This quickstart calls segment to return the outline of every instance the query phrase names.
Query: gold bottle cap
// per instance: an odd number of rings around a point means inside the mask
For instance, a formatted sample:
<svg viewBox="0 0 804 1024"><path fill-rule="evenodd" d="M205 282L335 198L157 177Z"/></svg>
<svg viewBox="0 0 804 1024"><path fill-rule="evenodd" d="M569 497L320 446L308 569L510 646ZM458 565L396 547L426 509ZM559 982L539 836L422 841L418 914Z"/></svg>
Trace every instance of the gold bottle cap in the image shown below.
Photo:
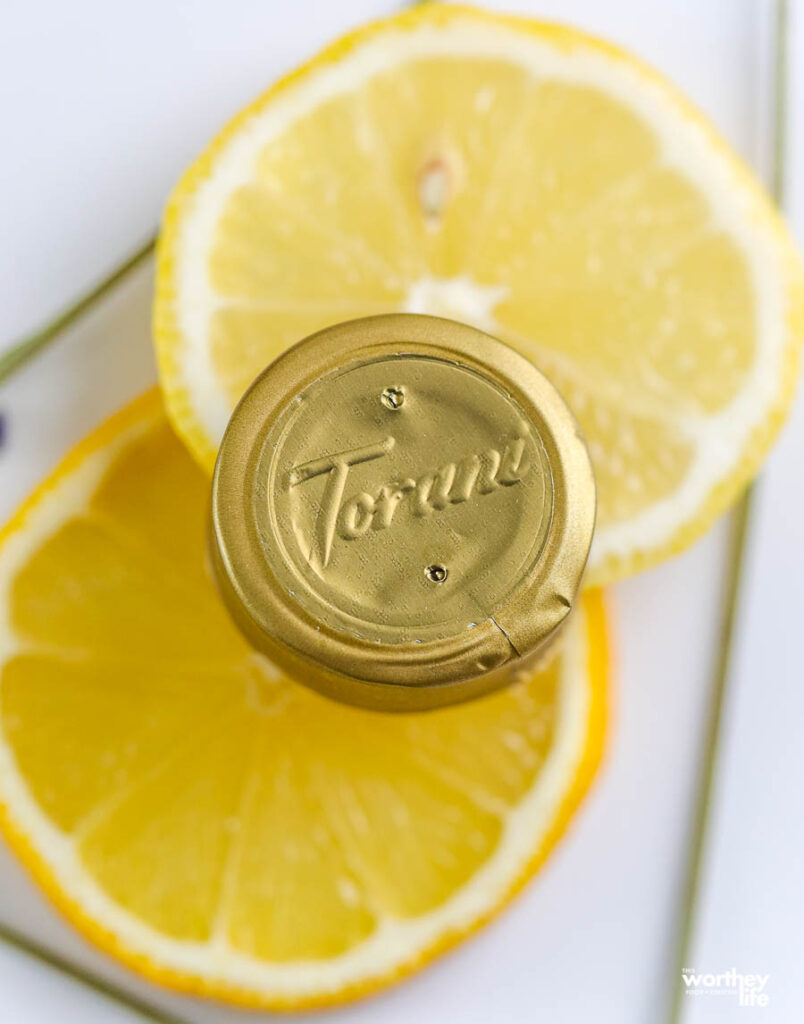
<svg viewBox="0 0 804 1024"><path fill-rule="evenodd" d="M571 609L587 558L594 525L595 489L588 454L577 424L555 388L524 357L479 330L448 320L400 313L338 324L295 345L255 380L235 410L221 444L213 481L211 551L217 582L235 620L253 644L299 680L338 700L384 710L413 710L439 706L483 694L511 680L526 660L543 652Z"/></svg>

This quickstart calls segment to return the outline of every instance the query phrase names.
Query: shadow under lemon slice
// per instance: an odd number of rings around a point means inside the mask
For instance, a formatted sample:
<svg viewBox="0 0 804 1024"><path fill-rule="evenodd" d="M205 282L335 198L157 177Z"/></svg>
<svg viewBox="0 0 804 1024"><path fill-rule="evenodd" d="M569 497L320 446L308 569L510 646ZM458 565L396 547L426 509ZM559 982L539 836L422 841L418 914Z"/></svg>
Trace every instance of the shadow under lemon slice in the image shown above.
<svg viewBox="0 0 804 1024"><path fill-rule="evenodd" d="M173 987L256 1006L291 1007L338 1002L392 982L451 945L494 913L541 864L567 824L598 765L604 731L607 664L604 613L599 592L586 594L570 626L560 660L502 692L469 704L426 714L385 716L332 703L291 681L248 648L227 617L205 568L205 537L209 482L170 430L157 394L148 394L121 412L85 440L32 496L0 535L0 820L10 843L56 904L92 940L150 978Z"/></svg>

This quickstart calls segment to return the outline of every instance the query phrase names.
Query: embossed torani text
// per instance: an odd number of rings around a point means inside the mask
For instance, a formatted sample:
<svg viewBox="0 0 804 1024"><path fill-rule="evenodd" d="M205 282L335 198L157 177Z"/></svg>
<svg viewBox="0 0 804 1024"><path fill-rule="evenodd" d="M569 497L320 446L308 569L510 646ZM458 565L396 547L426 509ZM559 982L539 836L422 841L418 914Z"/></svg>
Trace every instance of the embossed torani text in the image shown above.
<svg viewBox="0 0 804 1024"><path fill-rule="evenodd" d="M288 485L292 488L322 475L327 475L320 513L316 518L311 556L323 566L329 563L335 535L349 542L363 536L369 529L380 530L390 527L401 502L406 501L415 516L429 516L447 508L516 484L525 478L531 467L526 455L527 433L523 432L504 440L501 448L491 448L469 454L456 462L449 462L416 478L409 477L385 483L373 492L363 491L344 501L343 497L350 469L356 465L381 458L394 449L395 439L389 436L378 442L322 457L293 467L289 474Z"/></svg>

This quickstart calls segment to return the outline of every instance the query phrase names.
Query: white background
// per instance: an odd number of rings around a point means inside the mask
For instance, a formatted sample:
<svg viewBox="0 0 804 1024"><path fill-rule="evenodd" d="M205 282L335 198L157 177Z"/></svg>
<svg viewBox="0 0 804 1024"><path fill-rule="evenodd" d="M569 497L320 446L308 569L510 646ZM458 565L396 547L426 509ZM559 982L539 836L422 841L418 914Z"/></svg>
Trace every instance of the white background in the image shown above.
<svg viewBox="0 0 804 1024"><path fill-rule="evenodd" d="M394 991L361 1005L308 1019L377 1024L522 1024L533 1021L632 1024L662 1021L669 992L681 982L671 972L673 942L721 607L729 523L722 523L687 555L612 590L618 674L612 737L602 777L556 857L503 918L452 955ZM0 18L0 187L4 199L0 255L0 348L43 322L151 234L172 181L225 119L275 77L347 27L397 6L380 0L193 0L145 0L124 4L98 0L5 0ZM804 690L800 646L804 606L804 412L800 407L765 471L758 496L715 801L692 968L769 973L767 1010L741 1010L723 996L685 1000L686 1024L733 1021L745 1014L781 1024L804 1018L802 824ZM767 157L770 1L753 0L521 0L493 5L571 22L633 48L683 87L744 156L763 169ZM148 333L149 272L147 268L0 391L0 410L7 415L10 445L0 455L0 520L75 438L152 378ZM187 1021L222 1024L256 1019L152 989L90 949L53 915L10 857L0 849L0 921ZM134 1022L136 1015L0 942L0 1023ZM792 0L789 209L803 237L804 226L804 76L794 65L804 50L804 3Z"/></svg>

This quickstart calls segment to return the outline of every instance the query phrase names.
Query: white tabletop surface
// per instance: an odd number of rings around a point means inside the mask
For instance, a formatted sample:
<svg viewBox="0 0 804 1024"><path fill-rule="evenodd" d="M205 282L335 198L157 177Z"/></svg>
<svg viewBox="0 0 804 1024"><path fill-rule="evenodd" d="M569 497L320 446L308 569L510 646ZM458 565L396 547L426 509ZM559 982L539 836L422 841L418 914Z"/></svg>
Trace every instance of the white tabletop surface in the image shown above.
<svg viewBox="0 0 804 1024"><path fill-rule="evenodd" d="M360 1024L531 1024L638 1024L662 1021L669 991L679 986L671 955L716 644L729 533L724 521L686 555L611 590L618 674L612 734L603 774L566 840L540 877L496 924L418 977L371 1002L304 1019ZM0 348L45 320L150 235L174 177L228 116L275 77L350 25L394 9L392 0L142 0L124 5L103 0L6 0L0 18L0 186L5 197L0 252ZM692 967L703 972L741 971L768 974L768 1007L743 1011L724 996L684 1000L686 1024L720 1024L754 1012L760 1021L788 1024L804 1017L804 974L801 963L804 910L802 780L804 773L802 658L798 645L804 612L804 410L800 405L763 475L756 504L713 812ZM713 118L727 138L762 171L767 170L770 0L497 0L491 5L570 22L623 43L668 74ZM75 438L154 376L147 341L150 268L144 267L120 291L0 390L11 442L0 456L0 520ZM55 916L7 853L0 848L0 921L184 1021L224 1024L261 1018L181 998L151 987L96 953ZM0 941L0 1024L128 1024L142 1017ZM793 63L789 100L788 211L804 240L804 74ZM804 1L792 0L791 50L804 55ZM112 333L116 361L107 359Z"/></svg>

